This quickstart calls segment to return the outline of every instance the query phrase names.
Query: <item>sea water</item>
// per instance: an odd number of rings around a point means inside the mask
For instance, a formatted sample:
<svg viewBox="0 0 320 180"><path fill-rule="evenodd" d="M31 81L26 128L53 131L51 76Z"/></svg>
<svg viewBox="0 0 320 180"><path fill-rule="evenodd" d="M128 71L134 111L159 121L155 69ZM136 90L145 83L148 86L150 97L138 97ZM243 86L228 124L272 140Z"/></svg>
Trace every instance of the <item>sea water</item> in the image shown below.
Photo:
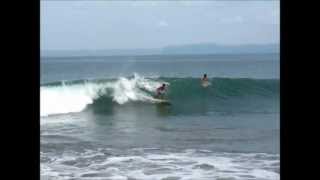
<svg viewBox="0 0 320 180"><path fill-rule="evenodd" d="M41 117L41 179L191 179L279 179L279 54L244 54L240 55L215 55L169 56L161 55L139 56L75 57L41 57L40 113ZM172 105L159 104L154 101L155 89L165 82L168 88L165 97ZM200 80L205 72L208 76L211 86L203 88Z"/></svg>

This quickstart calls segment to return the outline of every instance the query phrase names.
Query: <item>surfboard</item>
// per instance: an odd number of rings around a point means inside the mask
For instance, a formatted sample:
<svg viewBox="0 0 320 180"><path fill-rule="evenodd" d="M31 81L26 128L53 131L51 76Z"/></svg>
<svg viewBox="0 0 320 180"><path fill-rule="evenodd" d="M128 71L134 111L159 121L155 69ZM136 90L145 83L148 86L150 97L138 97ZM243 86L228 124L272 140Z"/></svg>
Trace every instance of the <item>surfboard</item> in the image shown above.
<svg viewBox="0 0 320 180"><path fill-rule="evenodd" d="M168 100L160 99L156 99L155 97L154 101L155 99L155 103L160 104L167 105L171 105L170 101Z"/></svg>
<svg viewBox="0 0 320 180"><path fill-rule="evenodd" d="M204 87L208 87L210 84L210 82L206 81L205 81L200 84Z"/></svg>

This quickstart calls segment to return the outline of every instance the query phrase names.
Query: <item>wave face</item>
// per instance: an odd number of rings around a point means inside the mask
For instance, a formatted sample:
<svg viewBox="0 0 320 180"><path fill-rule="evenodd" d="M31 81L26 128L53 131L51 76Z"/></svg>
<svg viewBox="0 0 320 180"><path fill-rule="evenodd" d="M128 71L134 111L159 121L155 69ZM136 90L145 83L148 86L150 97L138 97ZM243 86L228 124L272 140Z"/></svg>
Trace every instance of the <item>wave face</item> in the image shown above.
<svg viewBox="0 0 320 180"><path fill-rule="evenodd" d="M199 79L195 78L145 78L136 74L131 77L121 77L117 79L103 79L87 81L88 80L81 80L65 82L55 82L41 85L41 116L44 116L82 111L89 107L96 109L107 109L113 106L132 105L139 109L138 104L142 106L148 106L158 102L154 97L156 88L163 83L168 84L168 90L165 98L170 99L172 109L176 112L189 112L196 109L200 106L206 105L206 107L215 109L217 111L223 107L231 109L231 106L240 107L251 104L259 100L277 100L279 95L279 80L271 79L249 79L241 78L237 79L225 78L214 78L210 79L211 86L207 88L201 87Z"/></svg>

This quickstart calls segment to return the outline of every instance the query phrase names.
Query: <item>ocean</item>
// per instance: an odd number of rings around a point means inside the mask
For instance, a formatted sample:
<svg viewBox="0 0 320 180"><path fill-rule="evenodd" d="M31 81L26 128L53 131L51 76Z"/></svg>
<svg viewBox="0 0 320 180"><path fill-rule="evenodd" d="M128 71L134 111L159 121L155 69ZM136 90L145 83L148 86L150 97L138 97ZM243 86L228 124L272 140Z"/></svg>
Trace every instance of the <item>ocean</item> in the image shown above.
<svg viewBox="0 0 320 180"><path fill-rule="evenodd" d="M136 180L140 179L155 180L211 180L234 179L271 180L280 179L280 99L279 54L237 54L232 55L174 55L80 57L41 57L40 111L41 139L40 153L41 163L41 179L93 179ZM155 90L163 83L167 84L168 88L165 97L172 105L156 103L154 98ZM200 80L204 73L208 75L211 85L206 88L201 87Z"/></svg>

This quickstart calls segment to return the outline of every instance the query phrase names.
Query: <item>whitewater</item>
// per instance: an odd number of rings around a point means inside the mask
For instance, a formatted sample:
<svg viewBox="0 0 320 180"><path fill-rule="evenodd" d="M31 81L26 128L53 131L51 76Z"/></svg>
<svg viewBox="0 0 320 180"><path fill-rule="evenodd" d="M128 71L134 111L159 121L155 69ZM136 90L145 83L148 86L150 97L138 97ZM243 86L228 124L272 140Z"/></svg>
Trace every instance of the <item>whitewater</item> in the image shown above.
<svg viewBox="0 0 320 180"><path fill-rule="evenodd" d="M55 114L75 112L79 112L83 110L88 104L92 104L94 100L102 96L107 96L112 97L113 101L119 104L123 104L130 101L138 101L154 103L158 101L151 95L146 93L145 91L154 92L163 82L152 81L139 76L138 74L135 74L133 78L129 79L129 78L120 77L119 79L110 82L102 83L96 83L84 81L84 83L67 85L63 82L58 86L42 86L40 90L41 94L40 93L41 100L40 104L41 108L41 116L46 116L51 114Z"/></svg>

